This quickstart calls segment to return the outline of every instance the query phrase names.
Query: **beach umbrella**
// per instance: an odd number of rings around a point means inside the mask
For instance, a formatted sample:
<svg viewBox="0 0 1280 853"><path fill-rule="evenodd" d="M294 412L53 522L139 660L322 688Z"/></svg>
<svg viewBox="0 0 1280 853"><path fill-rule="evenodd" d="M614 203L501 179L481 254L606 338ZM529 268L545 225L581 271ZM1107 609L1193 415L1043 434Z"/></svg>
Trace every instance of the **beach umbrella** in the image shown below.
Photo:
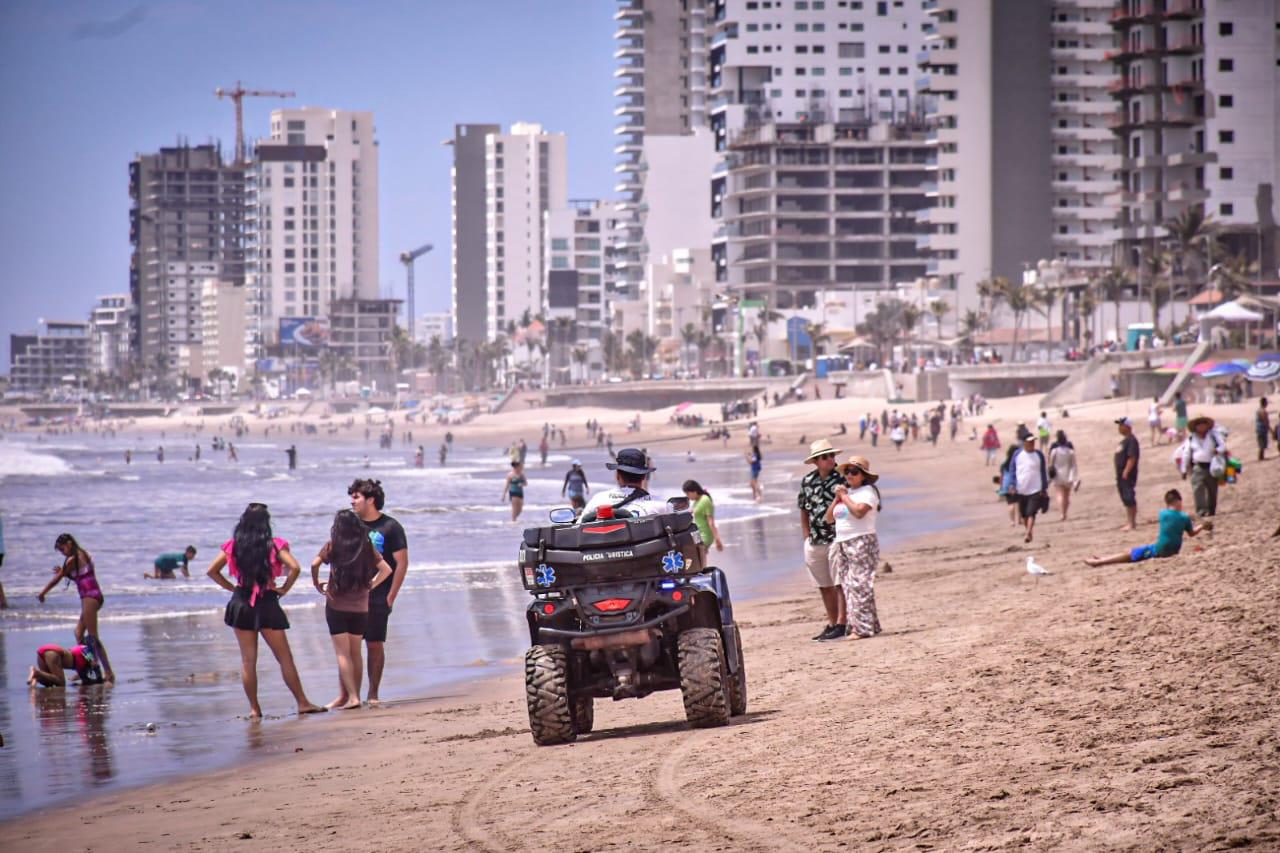
<svg viewBox="0 0 1280 853"><path fill-rule="evenodd" d="M1248 367L1232 361L1215 364L1201 375L1210 378L1247 373Z"/></svg>
<svg viewBox="0 0 1280 853"><path fill-rule="evenodd" d="M1260 356L1257 361L1245 372L1249 379L1260 381L1271 381L1280 380L1280 353L1273 353Z"/></svg>

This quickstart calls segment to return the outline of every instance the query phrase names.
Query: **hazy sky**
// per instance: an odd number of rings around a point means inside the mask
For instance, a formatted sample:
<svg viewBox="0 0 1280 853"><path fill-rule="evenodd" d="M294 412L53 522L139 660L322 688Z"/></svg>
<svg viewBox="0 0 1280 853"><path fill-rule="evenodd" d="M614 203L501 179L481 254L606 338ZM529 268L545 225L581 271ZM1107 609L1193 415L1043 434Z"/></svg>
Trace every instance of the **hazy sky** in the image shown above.
<svg viewBox="0 0 1280 853"><path fill-rule="evenodd" d="M0 344L0 373L8 373L10 333L34 329L39 318L85 319L96 295L128 292L128 164L133 157L185 138L193 144L220 139L229 157L233 149L233 107L212 92L242 79L247 87L296 91L296 100L245 99L246 136L267 136L269 110L284 105L373 110L380 147L380 263L383 294L404 297L403 271L397 252L431 241L437 248L417 264L418 310L445 310L449 305L450 181L451 148L442 145L455 123L532 121L568 134L571 198L612 196L613 3L608 0L387 0L343 3L330 0L175 0L171 2L73 2L69 0L0 0Z"/></svg>

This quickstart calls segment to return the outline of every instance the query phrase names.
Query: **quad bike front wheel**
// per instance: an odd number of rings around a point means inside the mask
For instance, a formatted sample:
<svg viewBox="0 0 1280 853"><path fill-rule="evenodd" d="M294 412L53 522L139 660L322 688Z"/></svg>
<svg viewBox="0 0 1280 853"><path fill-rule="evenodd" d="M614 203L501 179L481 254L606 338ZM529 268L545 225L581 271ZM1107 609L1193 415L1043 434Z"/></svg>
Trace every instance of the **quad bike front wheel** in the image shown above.
<svg viewBox="0 0 1280 853"><path fill-rule="evenodd" d="M708 628L694 628L681 633L678 638L678 662L681 688L687 720L694 729L726 725L730 718L729 679L722 640L719 630Z"/></svg>
<svg viewBox="0 0 1280 853"><path fill-rule="evenodd" d="M729 682L729 708L731 716L738 716L746 713L747 703L747 681L742 647L740 630L736 629L733 631L738 667L736 674L732 676Z"/></svg>
<svg viewBox="0 0 1280 853"><path fill-rule="evenodd" d="M525 663L526 694L531 733L536 745L545 746L572 742L577 736L569 698L567 653L562 646L535 645L526 652Z"/></svg>

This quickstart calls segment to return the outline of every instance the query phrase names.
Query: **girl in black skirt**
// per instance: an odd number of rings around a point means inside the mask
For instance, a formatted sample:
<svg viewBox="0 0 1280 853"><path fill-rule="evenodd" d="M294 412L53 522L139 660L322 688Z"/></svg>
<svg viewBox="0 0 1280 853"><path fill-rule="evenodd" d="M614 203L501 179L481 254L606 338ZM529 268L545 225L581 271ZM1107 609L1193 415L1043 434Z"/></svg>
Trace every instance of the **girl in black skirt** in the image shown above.
<svg viewBox="0 0 1280 853"><path fill-rule="evenodd" d="M239 519L232 538L225 543L208 570L208 577L233 594L225 609L224 622L235 630L242 661L242 683L251 708L250 719L260 719L262 715L257 696L257 672L258 636L260 633L279 663L284 681L296 700L299 715L327 710L310 702L304 693L285 633L290 626L280 603L300 574L300 567L290 552L288 541L272 535L269 513L265 504L251 502ZM224 566L228 569L234 584L223 573ZM278 587L276 580L287 573L287 577Z"/></svg>

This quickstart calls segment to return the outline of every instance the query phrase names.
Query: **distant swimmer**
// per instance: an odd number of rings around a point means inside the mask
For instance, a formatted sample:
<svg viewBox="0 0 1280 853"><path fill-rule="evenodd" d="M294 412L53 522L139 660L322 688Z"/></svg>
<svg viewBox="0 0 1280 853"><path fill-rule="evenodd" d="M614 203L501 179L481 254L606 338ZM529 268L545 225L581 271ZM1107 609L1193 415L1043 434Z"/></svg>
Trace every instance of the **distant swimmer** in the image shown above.
<svg viewBox="0 0 1280 853"><path fill-rule="evenodd" d="M155 574L144 573L143 578L148 579L171 580L176 578L175 571L180 568L184 578L190 578L189 569L189 562L196 556L197 550L192 544L182 552L165 552L156 557L154 561Z"/></svg>
<svg viewBox="0 0 1280 853"><path fill-rule="evenodd" d="M297 450L296 445L290 445L290 447L285 451L288 457L288 464L289 470L296 470L297 466Z"/></svg>

